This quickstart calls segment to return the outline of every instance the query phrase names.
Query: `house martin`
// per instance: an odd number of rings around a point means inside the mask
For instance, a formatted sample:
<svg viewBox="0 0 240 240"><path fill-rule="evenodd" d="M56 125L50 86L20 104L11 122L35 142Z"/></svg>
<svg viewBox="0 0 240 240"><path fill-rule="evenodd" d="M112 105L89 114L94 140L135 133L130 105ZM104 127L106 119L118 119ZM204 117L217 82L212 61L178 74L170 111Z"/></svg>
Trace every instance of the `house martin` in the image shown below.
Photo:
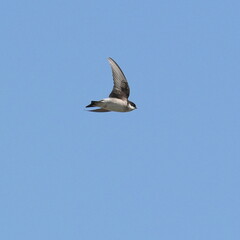
<svg viewBox="0 0 240 240"><path fill-rule="evenodd" d="M101 100L97 101L91 101L91 103L90 104L86 106L86 108L93 107L98 107L100 108L93 110L89 110L92 112L107 112L111 111L120 112L127 112L137 109L136 105L132 102L128 100L128 98L130 94L130 89L126 78L123 72L116 62L111 58L108 58L112 71L113 78L114 84L113 89L108 98L105 98Z"/></svg>

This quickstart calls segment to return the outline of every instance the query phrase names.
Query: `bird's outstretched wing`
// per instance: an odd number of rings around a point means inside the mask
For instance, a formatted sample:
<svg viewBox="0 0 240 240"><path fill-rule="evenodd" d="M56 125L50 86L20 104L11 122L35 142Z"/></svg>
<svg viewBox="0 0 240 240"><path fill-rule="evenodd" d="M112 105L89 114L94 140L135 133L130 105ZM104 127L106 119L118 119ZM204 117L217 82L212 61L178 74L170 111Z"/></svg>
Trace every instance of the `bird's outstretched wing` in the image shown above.
<svg viewBox="0 0 240 240"><path fill-rule="evenodd" d="M113 89L109 96L109 97L123 99L128 99L130 92L129 86L126 78L120 67L118 65L112 58L108 58L108 60L111 66L112 72L113 77L114 85Z"/></svg>

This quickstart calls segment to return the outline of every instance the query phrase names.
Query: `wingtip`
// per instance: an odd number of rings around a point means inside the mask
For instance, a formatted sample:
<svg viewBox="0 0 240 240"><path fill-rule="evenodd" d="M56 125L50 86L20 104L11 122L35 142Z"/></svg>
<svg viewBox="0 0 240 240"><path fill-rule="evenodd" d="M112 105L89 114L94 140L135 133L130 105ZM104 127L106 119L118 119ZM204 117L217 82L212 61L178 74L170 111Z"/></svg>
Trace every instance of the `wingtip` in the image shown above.
<svg viewBox="0 0 240 240"><path fill-rule="evenodd" d="M119 66L113 58L109 57L108 56L108 61L110 64L111 65L117 65L118 68L121 68Z"/></svg>

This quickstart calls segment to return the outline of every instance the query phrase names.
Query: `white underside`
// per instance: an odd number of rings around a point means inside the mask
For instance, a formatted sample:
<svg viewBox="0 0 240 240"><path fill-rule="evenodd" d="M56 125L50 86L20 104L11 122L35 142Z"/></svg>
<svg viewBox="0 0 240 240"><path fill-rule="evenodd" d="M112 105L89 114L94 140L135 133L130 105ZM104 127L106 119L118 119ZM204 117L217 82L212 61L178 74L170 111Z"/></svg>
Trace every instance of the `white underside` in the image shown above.
<svg viewBox="0 0 240 240"><path fill-rule="evenodd" d="M122 112L126 112L135 110L128 106L128 104L127 100L123 100L115 98L107 98L100 101L99 101L97 105L100 107L110 111Z"/></svg>

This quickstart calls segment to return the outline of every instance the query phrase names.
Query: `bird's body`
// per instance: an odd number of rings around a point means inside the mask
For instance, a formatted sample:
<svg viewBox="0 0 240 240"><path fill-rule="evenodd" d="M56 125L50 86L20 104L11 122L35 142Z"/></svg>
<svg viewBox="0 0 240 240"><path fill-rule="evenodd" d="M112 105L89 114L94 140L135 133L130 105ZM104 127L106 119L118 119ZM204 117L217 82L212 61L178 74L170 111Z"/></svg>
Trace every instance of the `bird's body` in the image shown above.
<svg viewBox="0 0 240 240"><path fill-rule="evenodd" d="M110 111L121 112L126 112L134 110L135 108L131 106L127 100L124 100L116 98L106 98L99 101L92 101L90 105L86 106L89 107L99 107L106 110Z"/></svg>
<svg viewBox="0 0 240 240"><path fill-rule="evenodd" d="M136 105L132 102L128 100L129 94L130 96L130 91L127 80L124 74L120 68L114 60L110 58L108 58L108 60L111 66L113 75L114 85L113 89L108 98L103 99L99 101L92 101L90 102L92 103L85 107L100 107L99 109L91 110L89 111L96 112L107 112L111 111L120 112L128 112L133 110L136 109Z"/></svg>

